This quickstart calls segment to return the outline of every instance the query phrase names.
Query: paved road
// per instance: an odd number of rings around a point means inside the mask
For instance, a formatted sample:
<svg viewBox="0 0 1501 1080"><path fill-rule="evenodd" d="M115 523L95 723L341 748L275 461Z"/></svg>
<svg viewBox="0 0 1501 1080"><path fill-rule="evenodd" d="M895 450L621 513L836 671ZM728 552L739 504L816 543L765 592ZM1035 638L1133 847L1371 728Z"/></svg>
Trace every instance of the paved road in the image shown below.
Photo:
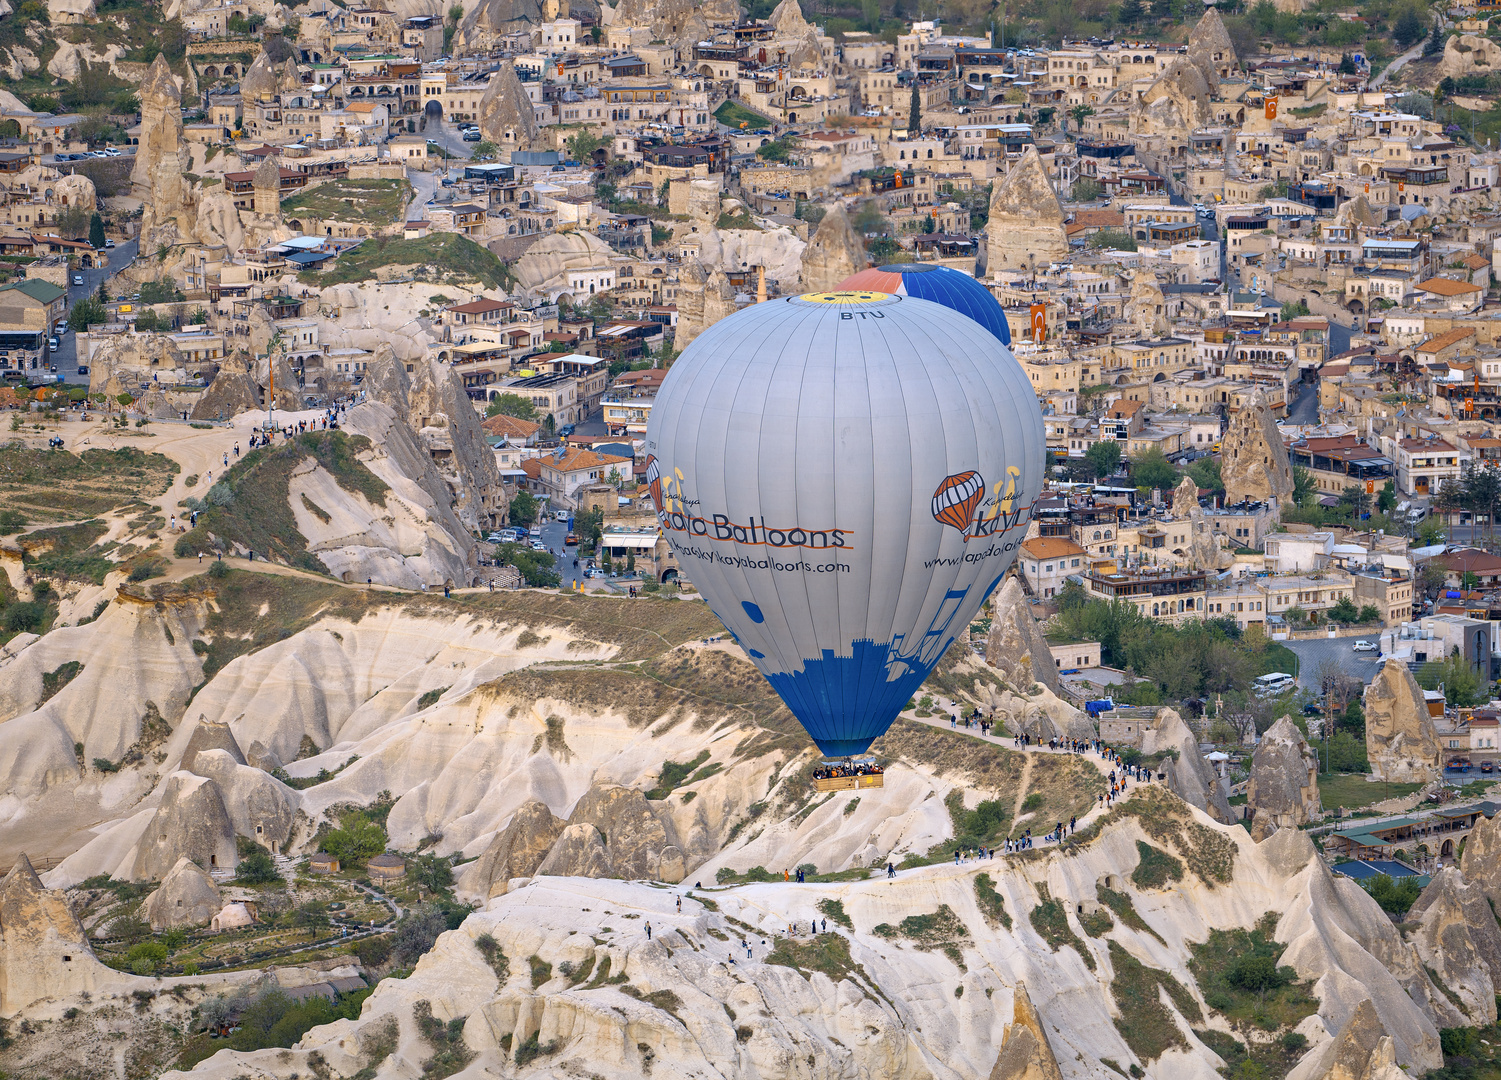
<svg viewBox="0 0 1501 1080"><path fill-rule="evenodd" d="M1387 81L1388 77L1398 71L1408 63L1420 57L1426 41L1426 35L1419 43L1395 59L1374 78L1369 84L1371 89L1379 88Z"/></svg>
<svg viewBox="0 0 1501 1080"><path fill-rule="evenodd" d="M1281 642L1299 657L1298 686L1318 692L1318 668L1324 660L1332 660L1340 670L1364 683L1371 682L1379 668L1377 652L1356 653L1353 648L1354 638L1342 637L1330 639L1315 639ZM1374 633L1369 640L1376 640Z"/></svg>
<svg viewBox="0 0 1501 1080"><path fill-rule="evenodd" d="M1292 424L1309 425L1318 423L1318 390L1316 385L1295 384L1293 389L1298 394L1288 408L1288 422Z"/></svg>
<svg viewBox="0 0 1501 1080"><path fill-rule="evenodd" d="M414 189L414 198L407 215L409 220L423 216L425 212L423 208L431 199L440 198L445 189L440 186L445 177L457 178L461 173L463 164L470 159L475 144L464 142L455 126L441 119L431 117L418 133L455 156L448 163L448 168L434 168L431 172L409 171L408 178Z"/></svg>
<svg viewBox="0 0 1501 1080"><path fill-rule="evenodd" d="M68 303L70 307L79 300L97 293L100 283L120 272L134 261L137 253L137 241L130 240L108 250L110 265L104 268L97 268L78 271L84 278L84 284L80 286L70 284L68 290ZM49 357L48 362L55 365L64 382L87 384L90 376L77 372L76 335L70 331L60 337L58 350Z"/></svg>

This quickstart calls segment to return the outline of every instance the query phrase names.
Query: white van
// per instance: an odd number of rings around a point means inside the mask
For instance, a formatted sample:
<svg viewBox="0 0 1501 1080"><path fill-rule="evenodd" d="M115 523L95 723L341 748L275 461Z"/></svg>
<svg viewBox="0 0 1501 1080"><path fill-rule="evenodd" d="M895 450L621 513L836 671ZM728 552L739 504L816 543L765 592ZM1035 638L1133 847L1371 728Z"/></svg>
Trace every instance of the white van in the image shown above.
<svg viewBox="0 0 1501 1080"><path fill-rule="evenodd" d="M1294 686L1295 678L1291 674L1273 672L1257 677L1253 682L1253 690L1256 695L1262 697L1274 696Z"/></svg>

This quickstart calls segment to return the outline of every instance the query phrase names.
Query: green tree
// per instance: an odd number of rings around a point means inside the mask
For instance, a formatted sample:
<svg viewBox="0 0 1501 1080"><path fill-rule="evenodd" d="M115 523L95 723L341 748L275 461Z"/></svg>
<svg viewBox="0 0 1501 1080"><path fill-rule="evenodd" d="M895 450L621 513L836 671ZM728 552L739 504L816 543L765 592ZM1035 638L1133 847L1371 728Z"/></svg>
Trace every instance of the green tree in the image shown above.
<svg viewBox="0 0 1501 1080"><path fill-rule="evenodd" d="M90 223L90 215L88 210L82 206L70 206L59 214L55 220L54 226L60 234L70 239L77 239L88 234Z"/></svg>
<svg viewBox="0 0 1501 1080"><path fill-rule="evenodd" d="M1359 612L1352 600L1343 596L1329 609L1328 616L1331 621L1346 623L1358 622Z"/></svg>
<svg viewBox="0 0 1501 1080"><path fill-rule="evenodd" d="M1361 623L1378 623L1382 621L1382 616L1379 608L1374 605L1363 605L1359 611L1357 621Z"/></svg>
<svg viewBox="0 0 1501 1080"><path fill-rule="evenodd" d="M1131 460L1131 475L1136 487L1167 489L1174 487L1179 479L1177 470L1160 450L1154 448L1141 453Z"/></svg>
<svg viewBox="0 0 1501 1080"><path fill-rule="evenodd" d="M1423 57L1432 57L1444 51L1445 45L1445 37L1441 25L1441 20L1435 19L1433 23L1432 30L1424 46Z"/></svg>
<svg viewBox="0 0 1501 1080"><path fill-rule="evenodd" d="M92 325L102 324L108 320L108 314L103 304L93 297L86 297L76 302L68 314L68 327L75 331L85 331Z"/></svg>
<svg viewBox="0 0 1501 1080"><path fill-rule="evenodd" d="M1120 444L1112 440L1101 440L1090 445L1083 455L1092 467L1097 478L1103 478L1114 474L1120 466L1122 455Z"/></svg>
<svg viewBox="0 0 1501 1080"><path fill-rule="evenodd" d="M496 145L492 141L482 139L474 145L471 155L471 160L478 161L484 160L495 155L497 151Z"/></svg>
<svg viewBox="0 0 1501 1080"><path fill-rule="evenodd" d="M1302 300L1284 302L1281 312L1281 321L1287 321L1302 316L1310 315L1310 310L1306 302Z"/></svg>
<svg viewBox="0 0 1501 1080"><path fill-rule="evenodd" d="M91 246L98 250L104 249L106 245L106 238L104 226L101 216L97 213L93 213L90 217L88 239Z"/></svg>
<svg viewBox="0 0 1501 1080"><path fill-rule="evenodd" d="M1358 74L1358 70L1350 53L1343 53L1338 68L1338 74L1345 75L1354 75Z"/></svg>
<svg viewBox="0 0 1501 1080"><path fill-rule="evenodd" d="M270 855L263 850L251 851L240 861L236 869L236 877L238 881L248 884L267 883L278 880L279 876Z"/></svg>
<svg viewBox="0 0 1501 1080"><path fill-rule="evenodd" d="M1414 538L1419 546L1432 546L1443 542L1446 534L1442 524L1436 519L1430 516L1422 521L1418 527Z"/></svg>
<svg viewBox="0 0 1501 1080"><path fill-rule="evenodd" d="M909 103L909 114L907 128L909 135L915 135L921 131L921 97L918 81L914 78L912 85Z"/></svg>
<svg viewBox="0 0 1501 1080"><path fill-rule="evenodd" d="M589 163L596 151L602 148L606 145L605 141L587 128L582 128L569 137L566 144L570 158L583 163Z"/></svg>
<svg viewBox="0 0 1501 1080"><path fill-rule="evenodd" d="M538 420L536 406L531 400L514 393L503 393L492 398L487 407L486 413L487 417L502 415L533 422Z"/></svg>
<svg viewBox="0 0 1501 1080"><path fill-rule="evenodd" d="M1414 6L1405 7L1392 26L1392 36L1398 46L1405 50L1424 37L1423 20Z"/></svg>
<svg viewBox="0 0 1501 1080"><path fill-rule="evenodd" d="M1387 479L1377 496L1377 510L1384 514L1390 513L1395 507L1397 502L1394 481Z"/></svg>
<svg viewBox="0 0 1501 1080"><path fill-rule="evenodd" d="M1413 905L1422 891L1422 887L1417 876L1407 876L1396 880L1384 874L1377 874L1361 883L1382 908L1389 913L1398 915L1405 914Z"/></svg>
<svg viewBox="0 0 1501 1080"><path fill-rule="evenodd" d="M1101 229L1089 237L1088 243L1090 248L1099 250L1104 249L1127 251L1138 251L1137 241L1125 230Z"/></svg>
<svg viewBox="0 0 1501 1080"><path fill-rule="evenodd" d="M790 134L779 139L769 141L757 148L755 155L763 160L774 162L788 162L794 147L794 136Z"/></svg>
<svg viewBox="0 0 1501 1080"><path fill-rule="evenodd" d="M512 524L523 527L528 527L537 519L540 503L531 493L524 490L519 490L510 502L508 514Z"/></svg>
<svg viewBox="0 0 1501 1080"><path fill-rule="evenodd" d="M343 862L363 862L383 852L387 843L387 836L384 828L361 812L353 811L344 814L341 819L341 827L325 834L321 849Z"/></svg>
<svg viewBox="0 0 1501 1080"><path fill-rule="evenodd" d="M1098 180L1088 177L1082 177L1073 184L1070 193L1071 200L1077 202L1089 202L1099 200L1104 194L1103 187Z"/></svg>
<svg viewBox="0 0 1501 1080"><path fill-rule="evenodd" d="M111 300L107 290L105 281L101 280L97 293L97 299L101 306L106 304Z"/></svg>
<svg viewBox="0 0 1501 1080"><path fill-rule="evenodd" d="M597 548L603 533L603 526L604 516L602 508L594 507L575 515L575 525L574 530L581 543L592 549Z"/></svg>
<svg viewBox="0 0 1501 1080"><path fill-rule="evenodd" d="M1191 464L1187 471L1192 478L1200 489L1212 489L1218 494L1224 494L1225 489L1222 478L1220 461L1213 456L1200 458Z"/></svg>
<svg viewBox="0 0 1501 1080"><path fill-rule="evenodd" d="M1416 676L1417 681L1426 690L1436 690L1442 684L1447 705L1463 708L1469 708L1484 702L1483 691L1485 687L1480 676L1465 659L1456 654L1441 661L1431 660L1420 667Z"/></svg>
<svg viewBox="0 0 1501 1080"><path fill-rule="evenodd" d="M1095 115L1095 112L1091 106L1082 103L1071 107L1068 111L1069 117L1074 120L1077 128L1082 130L1084 120L1090 116Z"/></svg>
<svg viewBox="0 0 1501 1080"><path fill-rule="evenodd" d="M1309 501L1317 496L1317 488L1314 479L1308 469L1300 466L1294 466L1292 470L1293 488L1293 501L1299 505L1306 505Z"/></svg>
<svg viewBox="0 0 1501 1080"><path fill-rule="evenodd" d="M1120 22L1127 26L1133 26L1142 20L1145 11L1143 3L1139 0L1123 0L1120 6L1119 13Z"/></svg>

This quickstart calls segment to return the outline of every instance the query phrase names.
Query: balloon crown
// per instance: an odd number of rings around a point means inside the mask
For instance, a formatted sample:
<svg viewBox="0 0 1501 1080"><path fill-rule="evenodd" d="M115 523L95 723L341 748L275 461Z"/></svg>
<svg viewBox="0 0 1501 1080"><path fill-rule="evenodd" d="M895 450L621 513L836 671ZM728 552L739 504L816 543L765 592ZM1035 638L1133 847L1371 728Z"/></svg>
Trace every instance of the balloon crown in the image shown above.
<svg viewBox="0 0 1501 1080"><path fill-rule="evenodd" d="M900 299L892 294L870 290L847 290L804 294L790 299L806 303L847 305L884 303Z"/></svg>

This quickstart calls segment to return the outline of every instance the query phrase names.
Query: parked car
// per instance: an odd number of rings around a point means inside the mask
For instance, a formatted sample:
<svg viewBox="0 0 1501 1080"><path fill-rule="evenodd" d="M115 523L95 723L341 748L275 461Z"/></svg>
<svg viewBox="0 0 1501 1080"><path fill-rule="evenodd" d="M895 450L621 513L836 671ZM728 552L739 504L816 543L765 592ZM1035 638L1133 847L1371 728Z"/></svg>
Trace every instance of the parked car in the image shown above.
<svg viewBox="0 0 1501 1080"><path fill-rule="evenodd" d="M546 551L547 549L546 544L540 540L533 540L530 544L531 549L537 551Z"/></svg>
<svg viewBox="0 0 1501 1080"><path fill-rule="evenodd" d="M116 242L113 239L107 238L104 246L108 249L112 249L116 246Z"/></svg>
<svg viewBox="0 0 1501 1080"><path fill-rule="evenodd" d="M1361 639L1354 642L1353 650L1357 652L1375 652L1379 651L1379 645L1370 641Z"/></svg>
<svg viewBox="0 0 1501 1080"><path fill-rule="evenodd" d="M564 539L565 546L576 546L580 541L575 533L569 532Z"/></svg>
<svg viewBox="0 0 1501 1080"><path fill-rule="evenodd" d="M118 148L112 147L107 147L102 149L101 154L105 156L112 157L120 156L121 152Z"/></svg>
<svg viewBox="0 0 1501 1080"><path fill-rule="evenodd" d="M481 141L482 135L478 129L473 129L463 133L462 137L463 141L476 142Z"/></svg>
<svg viewBox="0 0 1501 1080"><path fill-rule="evenodd" d="M1481 762L1480 771L1487 774L1494 772L1494 764L1490 759Z"/></svg>
<svg viewBox="0 0 1501 1080"><path fill-rule="evenodd" d="M90 371L89 367L85 365L79 365L76 370L79 375L88 375Z"/></svg>
<svg viewBox="0 0 1501 1080"><path fill-rule="evenodd" d="M82 286L86 283L82 274L74 274L72 277L72 284L75 286Z"/></svg>
<svg viewBox="0 0 1501 1080"><path fill-rule="evenodd" d="M57 350L60 344L59 339L55 336L53 336L48 338L48 348L51 350Z"/></svg>
<svg viewBox="0 0 1501 1080"><path fill-rule="evenodd" d="M504 542L504 539L499 532L493 532L486 536L486 542L491 543L500 543Z"/></svg>

